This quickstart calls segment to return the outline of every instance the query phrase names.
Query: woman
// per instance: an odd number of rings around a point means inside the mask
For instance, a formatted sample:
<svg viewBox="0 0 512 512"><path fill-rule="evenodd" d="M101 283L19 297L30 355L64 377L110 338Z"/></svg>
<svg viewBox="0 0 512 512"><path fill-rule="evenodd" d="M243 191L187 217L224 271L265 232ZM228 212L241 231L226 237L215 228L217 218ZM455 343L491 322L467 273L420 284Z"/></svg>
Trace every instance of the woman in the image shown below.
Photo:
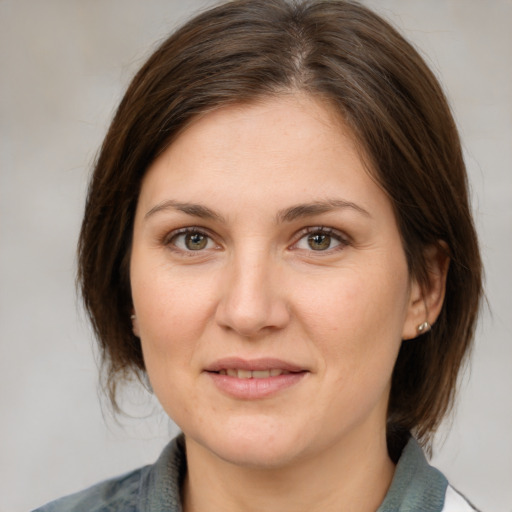
<svg viewBox="0 0 512 512"><path fill-rule="evenodd" d="M102 147L91 182L79 245L79 277L85 302L102 348L113 405L118 383L133 374L148 382L167 413L184 433L171 442L155 464L51 504L39 510L199 511L216 510L282 510L426 511L475 510L424 458L420 445L426 448L453 400L457 374L471 345L481 292L481 263L468 201L465 170L457 132L441 88L418 54L394 29L366 8L351 2L239 1L223 4L196 17L164 42L137 74L122 101Z"/></svg>

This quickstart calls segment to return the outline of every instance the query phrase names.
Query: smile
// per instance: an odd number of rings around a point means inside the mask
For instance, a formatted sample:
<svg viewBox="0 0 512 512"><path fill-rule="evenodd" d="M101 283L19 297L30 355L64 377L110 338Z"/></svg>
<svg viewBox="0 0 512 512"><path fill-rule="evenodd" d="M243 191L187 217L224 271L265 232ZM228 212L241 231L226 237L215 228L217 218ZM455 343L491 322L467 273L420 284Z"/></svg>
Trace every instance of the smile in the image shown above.
<svg viewBox="0 0 512 512"><path fill-rule="evenodd" d="M207 366L204 373L215 387L225 395L238 400L257 400L269 398L280 394L286 390L299 385L310 371L299 365L279 359L267 358L248 360L236 357L221 359Z"/></svg>
<svg viewBox="0 0 512 512"><path fill-rule="evenodd" d="M218 372L218 374L237 378L242 379L263 379L273 377L277 377L284 374L292 373L286 370L281 369L259 370L254 370L254 371L242 369L231 369L223 369Z"/></svg>

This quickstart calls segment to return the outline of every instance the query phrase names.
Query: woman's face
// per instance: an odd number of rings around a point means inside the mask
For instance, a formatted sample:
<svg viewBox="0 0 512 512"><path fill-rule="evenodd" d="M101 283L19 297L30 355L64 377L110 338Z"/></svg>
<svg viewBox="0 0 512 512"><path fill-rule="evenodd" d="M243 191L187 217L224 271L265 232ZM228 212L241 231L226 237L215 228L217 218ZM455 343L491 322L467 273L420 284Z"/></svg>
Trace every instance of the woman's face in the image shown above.
<svg viewBox="0 0 512 512"><path fill-rule="evenodd" d="M302 95L288 95L249 105L224 107L194 121L152 165L144 178L136 213L131 262L131 280L135 317L134 330L141 340L145 362L154 392L171 418L183 429L188 441L221 458L241 465L276 467L319 454L326 449L356 449L384 439L390 379L402 338L414 335L419 288L410 278L390 200L365 170L350 133L324 105Z"/></svg>

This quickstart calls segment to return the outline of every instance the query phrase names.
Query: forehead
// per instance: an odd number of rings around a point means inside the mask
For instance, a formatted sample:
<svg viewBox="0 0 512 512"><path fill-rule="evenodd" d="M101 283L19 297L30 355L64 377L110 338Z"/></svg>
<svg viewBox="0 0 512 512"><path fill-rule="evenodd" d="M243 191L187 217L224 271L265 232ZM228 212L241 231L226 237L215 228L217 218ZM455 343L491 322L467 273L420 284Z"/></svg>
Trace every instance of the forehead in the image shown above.
<svg viewBox="0 0 512 512"><path fill-rule="evenodd" d="M363 202L382 201L383 193L370 176L355 139L334 108L327 103L303 94L291 94L264 99L250 104L225 106L194 119L186 128L151 166L144 177L140 200L149 209L170 194L181 195L176 199L191 201L224 200L224 208L235 204L248 195L268 204L269 191L277 204L293 202L292 194L302 201L321 200L332 196L333 192L351 195Z"/></svg>

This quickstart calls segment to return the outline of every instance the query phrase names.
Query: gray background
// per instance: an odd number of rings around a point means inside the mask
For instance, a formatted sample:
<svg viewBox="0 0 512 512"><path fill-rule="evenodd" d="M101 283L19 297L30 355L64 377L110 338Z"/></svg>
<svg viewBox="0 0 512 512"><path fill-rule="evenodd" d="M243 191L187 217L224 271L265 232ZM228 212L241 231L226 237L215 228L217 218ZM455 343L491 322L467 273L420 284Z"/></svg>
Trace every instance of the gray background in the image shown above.
<svg viewBox="0 0 512 512"><path fill-rule="evenodd" d="M89 169L114 109L130 79L158 41L197 8L213 2L157 0L0 0L0 410L0 512L21 512L56 497L154 460L174 428L142 392L130 391L129 414L116 423L99 401L92 337L74 296L75 248ZM471 368L462 383L459 404L453 420L438 437L434 463L481 508L489 512L512 512L512 337L510 295L512 288L512 79L512 0L373 0L368 2L404 31L421 50L444 84L461 131L472 185L474 208L486 266L489 307L483 311Z"/></svg>

